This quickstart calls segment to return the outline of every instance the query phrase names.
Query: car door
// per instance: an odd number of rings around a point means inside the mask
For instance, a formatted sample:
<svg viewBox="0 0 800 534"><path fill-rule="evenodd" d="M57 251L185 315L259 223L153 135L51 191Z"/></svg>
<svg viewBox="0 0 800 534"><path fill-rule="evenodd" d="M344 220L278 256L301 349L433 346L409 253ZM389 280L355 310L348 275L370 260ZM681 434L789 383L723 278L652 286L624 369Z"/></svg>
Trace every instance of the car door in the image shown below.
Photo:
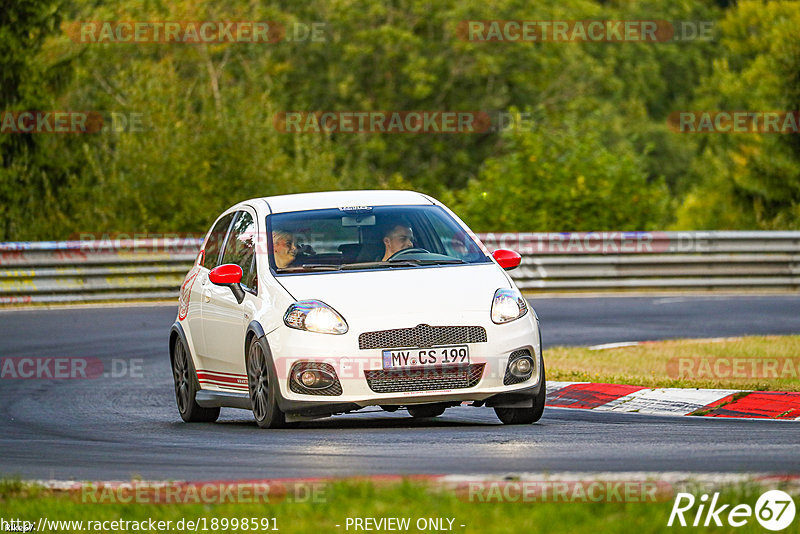
<svg viewBox="0 0 800 534"><path fill-rule="evenodd" d="M207 236L202 251L202 256L198 266L198 271L195 278L190 285L189 312L186 319L188 324L188 334L199 369L205 368L206 349L202 313L202 307L206 285L210 283L208 279L208 274L210 270L219 264L223 246L230 227L236 214L234 211L220 217L212 227Z"/></svg>
<svg viewBox="0 0 800 534"><path fill-rule="evenodd" d="M235 264L240 266L243 272L242 286L245 291L245 299L240 305L229 287L216 285L210 282L205 284L201 308L205 347L206 370L225 374L216 378L222 382L230 382L241 385L243 379L246 387L246 378L244 374L244 339L247 326L252 317L258 290L255 256L256 248L257 227L256 216L246 209L237 212L223 247L218 265ZM222 379L231 374L229 379Z"/></svg>

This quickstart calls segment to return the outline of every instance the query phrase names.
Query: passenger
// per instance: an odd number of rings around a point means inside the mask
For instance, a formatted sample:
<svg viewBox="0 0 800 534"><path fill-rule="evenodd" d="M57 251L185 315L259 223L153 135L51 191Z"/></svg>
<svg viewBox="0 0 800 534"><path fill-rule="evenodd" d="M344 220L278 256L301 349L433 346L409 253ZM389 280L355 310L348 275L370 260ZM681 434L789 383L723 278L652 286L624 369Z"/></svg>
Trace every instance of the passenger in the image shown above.
<svg viewBox="0 0 800 534"><path fill-rule="evenodd" d="M385 247L385 252L381 261L386 261L392 256L402 250L414 247L414 240L412 228L404 223L398 223L391 226L387 227L382 240Z"/></svg>
<svg viewBox="0 0 800 534"><path fill-rule="evenodd" d="M278 269L283 269L291 266L297 256L298 250L293 233L282 230L277 230L272 232L273 248L273 253L275 264Z"/></svg>

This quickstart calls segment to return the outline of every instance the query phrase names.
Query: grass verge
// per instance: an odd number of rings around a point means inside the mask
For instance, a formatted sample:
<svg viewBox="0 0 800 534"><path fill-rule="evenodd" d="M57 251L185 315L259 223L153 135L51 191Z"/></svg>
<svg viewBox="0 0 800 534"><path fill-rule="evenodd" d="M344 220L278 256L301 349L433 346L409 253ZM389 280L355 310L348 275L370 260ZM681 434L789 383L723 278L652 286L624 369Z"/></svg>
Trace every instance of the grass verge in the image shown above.
<svg viewBox="0 0 800 534"><path fill-rule="evenodd" d="M710 388L800 392L800 336L747 336L749 337L707 340L699 339L677 340L649 343L641 345L598 350L591 350L585 347L555 347L545 352L548 380L563 381L582 381L638 385L649 387Z"/></svg>
<svg viewBox="0 0 800 534"><path fill-rule="evenodd" d="M519 493L513 502L476 502L470 500L467 493L441 489L424 482L405 479L394 483L376 483L371 481L347 480L325 484L324 490L313 499L300 500L288 498L274 502L210 504L86 503L79 492L62 493L12 482L0 483L0 518L25 520L37 525L40 519L84 522L59 529L51 523L48 532L83 532L90 531L121 532L137 530L127 524L126 529L109 527L103 530L87 530L93 525L88 521L171 521L170 530L144 530L173 532L193 530L186 527L186 521L199 521L197 531L258 532L272 531L273 526L283 533L364 532L347 524L348 518L409 518L409 528L396 530L411 532L438 530L469 533L612 533L633 532L640 534L673 531L667 525L674 500L673 492L654 502L540 502L520 502ZM750 483L722 489L718 502L753 505L764 489ZM234 519L253 518L268 529L233 527ZM765 531L752 516L745 527L734 529L743 533ZM426 522L427 529L418 528L417 521L440 520L440 528L431 528L434 523ZM800 531L800 521L796 520L785 533ZM731 532L731 528L727 527L709 529L713 532ZM174 528L182 519L184 529ZM687 518L693 520L696 507ZM390 530L373 528L380 533Z"/></svg>

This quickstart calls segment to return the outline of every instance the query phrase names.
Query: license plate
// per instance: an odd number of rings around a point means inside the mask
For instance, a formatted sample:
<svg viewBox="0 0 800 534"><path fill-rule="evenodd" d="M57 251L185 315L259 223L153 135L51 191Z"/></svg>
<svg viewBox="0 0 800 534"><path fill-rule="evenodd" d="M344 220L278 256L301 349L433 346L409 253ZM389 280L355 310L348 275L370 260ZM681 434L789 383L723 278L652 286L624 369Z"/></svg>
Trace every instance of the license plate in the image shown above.
<svg viewBox="0 0 800 534"><path fill-rule="evenodd" d="M402 349L382 350L383 369L393 369L417 367L433 367L445 365L464 365L469 364L469 353L468 346L464 345L455 345L451 346L444 346L421 349Z"/></svg>

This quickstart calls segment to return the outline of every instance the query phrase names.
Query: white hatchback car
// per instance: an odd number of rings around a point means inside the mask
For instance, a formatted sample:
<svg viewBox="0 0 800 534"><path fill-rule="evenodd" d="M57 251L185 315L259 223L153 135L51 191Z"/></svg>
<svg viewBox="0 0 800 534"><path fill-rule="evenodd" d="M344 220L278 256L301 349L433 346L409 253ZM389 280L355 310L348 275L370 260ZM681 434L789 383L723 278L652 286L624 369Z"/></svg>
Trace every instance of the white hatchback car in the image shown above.
<svg viewBox="0 0 800 534"><path fill-rule="evenodd" d="M533 423L543 415L546 389L538 318L505 271L520 265L518 253L499 249L491 255L469 228L443 204L426 195L409 191L345 191L277 196L244 201L228 209L215 221L180 291L178 318L170 330L169 344L177 404L183 421L215 421L222 407L251 409L260 428L276 428L294 422L377 406L389 411L406 408L412 417L434 417L461 403L491 407L505 424Z"/></svg>

